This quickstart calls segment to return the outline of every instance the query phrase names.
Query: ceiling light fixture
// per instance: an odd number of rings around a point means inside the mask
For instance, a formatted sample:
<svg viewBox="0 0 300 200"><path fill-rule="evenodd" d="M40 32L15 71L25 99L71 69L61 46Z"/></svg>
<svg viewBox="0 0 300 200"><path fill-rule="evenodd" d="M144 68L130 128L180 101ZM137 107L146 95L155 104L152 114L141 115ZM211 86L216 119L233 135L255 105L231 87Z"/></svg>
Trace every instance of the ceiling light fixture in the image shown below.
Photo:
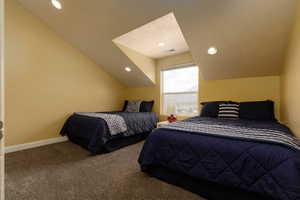
<svg viewBox="0 0 300 200"><path fill-rule="evenodd" d="M158 46L162 47L166 45L165 44L164 42L160 42L159 44L158 42Z"/></svg>
<svg viewBox="0 0 300 200"><path fill-rule="evenodd" d="M61 5L60 1L56 0L51 0L52 4L55 8L60 9L58 10L62 9L62 3Z"/></svg>
<svg viewBox="0 0 300 200"><path fill-rule="evenodd" d="M133 70L129 67L125 67L125 71L130 72Z"/></svg>
<svg viewBox="0 0 300 200"><path fill-rule="evenodd" d="M218 51L217 48L213 47L210 47L207 52L208 52L209 55L213 55L217 54Z"/></svg>

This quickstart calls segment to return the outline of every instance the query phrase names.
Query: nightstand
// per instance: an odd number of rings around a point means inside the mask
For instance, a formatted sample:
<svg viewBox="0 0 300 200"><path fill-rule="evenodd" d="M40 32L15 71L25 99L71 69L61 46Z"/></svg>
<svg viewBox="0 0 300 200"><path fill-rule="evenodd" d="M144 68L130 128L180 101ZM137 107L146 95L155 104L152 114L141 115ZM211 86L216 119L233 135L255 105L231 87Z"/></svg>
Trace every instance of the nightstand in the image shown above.
<svg viewBox="0 0 300 200"><path fill-rule="evenodd" d="M157 123L157 128L160 128L161 126L169 124L171 122L166 121L162 121Z"/></svg>

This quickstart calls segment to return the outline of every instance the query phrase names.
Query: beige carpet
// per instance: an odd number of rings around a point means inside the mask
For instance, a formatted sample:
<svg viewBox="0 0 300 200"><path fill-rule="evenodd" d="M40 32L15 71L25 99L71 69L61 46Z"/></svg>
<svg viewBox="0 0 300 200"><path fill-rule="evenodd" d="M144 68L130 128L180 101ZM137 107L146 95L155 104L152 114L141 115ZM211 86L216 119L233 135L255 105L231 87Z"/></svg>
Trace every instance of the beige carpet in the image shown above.
<svg viewBox="0 0 300 200"><path fill-rule="evenodd" d="M175 186L167 184L157 179L148 176L140 171L137 159L143 143L139 143L122 149L109 154L94 156L89 156L89 152L74 144L67 142L9 154L6 157L6 200L186 200L202 199L199 196Z"/></svg>

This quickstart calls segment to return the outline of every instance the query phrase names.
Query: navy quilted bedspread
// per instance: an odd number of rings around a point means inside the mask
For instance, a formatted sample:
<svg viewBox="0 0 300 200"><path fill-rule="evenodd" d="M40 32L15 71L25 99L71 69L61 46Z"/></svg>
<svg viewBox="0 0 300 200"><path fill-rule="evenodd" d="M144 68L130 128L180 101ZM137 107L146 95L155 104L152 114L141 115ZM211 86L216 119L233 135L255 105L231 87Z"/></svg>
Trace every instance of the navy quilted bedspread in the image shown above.
<svg viewBox="0 0 300 200"><path fill-rule="evenodd" d="M189 132L178 130L172 130L165 128L160 128L153 131L147 139L141 152L139 159L139 163L143 169L147 169L147 166L158 166L182 173L197 179L209 181L218 184L256 193L276 199L285 200L300 200L300 151L285 145L256 140L243 139L243 138L226 137ZM286 132L287 135L291 134L288 128L276 122L258 122L242 120L228 120L227 123L236 125L282 131ZM198 120L216 121L217 119L199 117Z"/></svg>
<svg viewBox="0 0 300 200"><path fill-rule="evenodd" d="M116 114L122 116L127 126L127 131L114 136L111 135L108 127L104 119L75 114L71 115L67 120L64 125L60 133L69 137L77 138L85 140L89 143L85 145L92 153L98 153L104 144L113 139L120 138L137 135L146 132L151 132L156 126L158 119L156 113L150 112L140 112L136 113L122 112L104 112L110 114Z"/></svg>

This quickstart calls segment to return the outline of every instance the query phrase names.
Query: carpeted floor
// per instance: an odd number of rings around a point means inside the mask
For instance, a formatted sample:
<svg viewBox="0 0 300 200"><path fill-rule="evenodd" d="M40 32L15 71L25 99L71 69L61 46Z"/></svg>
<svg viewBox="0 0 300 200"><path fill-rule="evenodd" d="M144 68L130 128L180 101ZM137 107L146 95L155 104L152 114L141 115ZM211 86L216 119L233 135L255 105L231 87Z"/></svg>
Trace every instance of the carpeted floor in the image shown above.
<svg viewBox="0 0 300 200"><path fill-rule="evenodd" d="M150 177L140 171L137 159L143 143L139 143L122 149L109 154L105 154L96 156L89 156L88 152L80 147L69 142L66 142L14 153L6 155L6 200L184 200L203 199L196 195L180 188Z"/></svg>

